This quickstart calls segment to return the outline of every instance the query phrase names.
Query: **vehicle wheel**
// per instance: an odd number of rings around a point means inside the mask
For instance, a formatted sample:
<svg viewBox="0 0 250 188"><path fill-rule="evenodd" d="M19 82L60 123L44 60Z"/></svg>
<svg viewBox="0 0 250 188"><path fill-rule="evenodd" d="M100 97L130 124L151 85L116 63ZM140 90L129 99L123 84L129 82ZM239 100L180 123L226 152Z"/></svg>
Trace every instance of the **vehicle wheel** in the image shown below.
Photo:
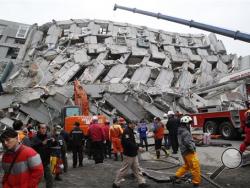
<svg viewBox="0 0 250 188"><path fill-rule="evenodd" d="M237 133L235 129L230 122L223 122L220 126L220 133L224 139L232 139L236 137L237 135Z"/></svg>
<svg viewBox="0 0 250 188"><path fill-rule="evenodd" d="M218 128L215 122L213 121L207 121L205 124L205 132L212 134L217 134L217 130Z"/></svg>

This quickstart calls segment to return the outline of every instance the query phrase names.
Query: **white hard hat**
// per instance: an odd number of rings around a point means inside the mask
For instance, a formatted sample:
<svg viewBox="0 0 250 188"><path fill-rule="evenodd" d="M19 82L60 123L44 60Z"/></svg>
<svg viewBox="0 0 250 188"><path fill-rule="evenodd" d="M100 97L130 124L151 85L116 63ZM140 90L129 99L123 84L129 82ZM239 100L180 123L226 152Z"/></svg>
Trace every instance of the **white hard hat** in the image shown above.
<svg viewBox="0 0 250 188"><path fill-rule="evenodd" d="M167 115L174 115L174 112L172 111L168 111Z"/></svg>
<svg viewBox="0 0 250 188"><path fill-rule="evenodd" d="M92 119L93 121L97 121L98 120L98 116L93 116Z"/></svg>
<svg viewBox="0 0 250 188"><path fill-rule="evenodd" d="M163 116L163 118L167 118L168 116L168 114L164 113Z"/></svg>
<svg viewBox="0 0 250 188"><path fill-rule="evenodd" d="M192 122L192 118L189 116L183 116L180 120L181 123L186 123L187 124L191 122Z"/></svg>

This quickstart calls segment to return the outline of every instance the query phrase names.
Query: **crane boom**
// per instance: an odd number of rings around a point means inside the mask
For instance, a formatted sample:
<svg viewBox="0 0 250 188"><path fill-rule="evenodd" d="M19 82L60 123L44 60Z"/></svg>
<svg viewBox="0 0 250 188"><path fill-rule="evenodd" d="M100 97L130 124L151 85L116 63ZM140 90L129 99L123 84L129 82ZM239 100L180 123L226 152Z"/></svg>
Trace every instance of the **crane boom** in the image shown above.
<svg viewBox="0 0 250 188"><path fill-rule="evenodd" d="M82 112L83 115L85 116L89 116L89 106L88 99L85 89L83 88L78 80L75 80L74 83L74 99L75 105L77 105L81 108Z"/></svg>
<svg viewBox="0 0 250 188"><path fill-rule="evenodd" d="M159 19L167 20L173 22L188 26L207 31L215 33L226 36L232 38L233 38L236 40L242 40L240 41L250 42L250 34L245 33L238 31L234 31L227 29L214 26L198 22L197 22L193 20L187 20L180 18L170 16L159 13L155 13L138 9L134 8L130 8L128 7L122 6L115 4L114 6L114 10L120 9L132 12L158 18Z"/></svg>

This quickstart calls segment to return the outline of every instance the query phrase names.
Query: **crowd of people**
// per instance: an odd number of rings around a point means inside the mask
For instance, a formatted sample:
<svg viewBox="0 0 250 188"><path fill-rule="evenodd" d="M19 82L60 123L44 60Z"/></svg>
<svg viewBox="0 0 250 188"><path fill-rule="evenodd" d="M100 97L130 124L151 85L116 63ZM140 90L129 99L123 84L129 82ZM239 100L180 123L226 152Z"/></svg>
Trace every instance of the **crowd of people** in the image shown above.
<svg viewBox="0 0 250 188"><path fill-rule="evenodd" d="M68 171L68 166L67 151L72 151L73 167L74 168L83 166L83 157L85 152L89 159L93 159L96 164L103 163L105 158L112 158L116 161L121 160L123 165L116 175L112 188L119 188L123 180L129 169L131 169L138 181L140 188L147 187L146 182L139 167L138 156L138 152L148 150L149 146L148 141L149 132L153 132L155 149L156 159L160 159L161 150L168 156L170 148L172 149L172 154L176 154L180 151L184 161L184 165L178 169L175 176L170 178L174 181L179 179L189 170L192 175L192 182L194 187L198 187L201 182L200 166L195 147L190 130L192 119L190 116L184 115L178 112L170 111L163 115L163 120L159 117L155 117L151 126L143 119L138 122L126 122L124 118L113 118L111 126L109 119L102 123L98 123L98 116L93 116L92 121L87 132L82 131L79 122L75 122L73 130L69 133L65 132L60 125L56 125L50 130L46 124L40 123L36 129L30 124L24 126L22 121L18 120L14 121L13 128L8 128L1 134L0 138L5 150L2 160L2 165L4 170L4 174L2 183L4 188L17 187L23 188L32 187L37 187L43 176L46 183L46 188L52 188L54 181L62 181L61 174ZM241 146L242 153L249 143L247 139ZM137 133L139 138L139 142L137 145L135 135Z"/></svg>

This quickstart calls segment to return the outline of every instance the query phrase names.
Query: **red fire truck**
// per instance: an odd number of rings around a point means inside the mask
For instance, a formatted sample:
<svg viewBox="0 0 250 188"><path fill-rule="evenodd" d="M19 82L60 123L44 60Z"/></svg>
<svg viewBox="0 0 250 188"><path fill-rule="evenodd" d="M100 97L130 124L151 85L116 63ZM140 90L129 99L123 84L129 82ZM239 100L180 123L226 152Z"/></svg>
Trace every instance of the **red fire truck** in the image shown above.
<svg viewBox="0 0 250 188"><path fill-rule="evenodd" d="M193 119L193 127L198 127L203 128L203 131L206 132L213 134L220 134L225 139L232 139L237 137L241 135L240 134L239 130L242 124L245 123L245 119L244 114L247 110L248 109L238 110L222 111L208 112L204 112L205 108L203 109L199 109L202 113L192 114L191 115ZM206 107L206 111L207 110L212 107Z"/></svg>
<svg viewBox="0 0 250 188"><path fill-rule="evenodd" d="M199 113L193 114L191 114L191 115L193 119L193 127L198 127L203 128L203 131L206 132L213 134L220 134L225 139L232 139L237 137L241 135L240 131L239 130L241 126L245 123L245 118L244 114L250 107L249 99L250 95L250 85L246 83L246 88L248 101L246 103L246 107L245 109L235 110L221 111L219 106L209 106L202 108L198 109Z"/></svg>

